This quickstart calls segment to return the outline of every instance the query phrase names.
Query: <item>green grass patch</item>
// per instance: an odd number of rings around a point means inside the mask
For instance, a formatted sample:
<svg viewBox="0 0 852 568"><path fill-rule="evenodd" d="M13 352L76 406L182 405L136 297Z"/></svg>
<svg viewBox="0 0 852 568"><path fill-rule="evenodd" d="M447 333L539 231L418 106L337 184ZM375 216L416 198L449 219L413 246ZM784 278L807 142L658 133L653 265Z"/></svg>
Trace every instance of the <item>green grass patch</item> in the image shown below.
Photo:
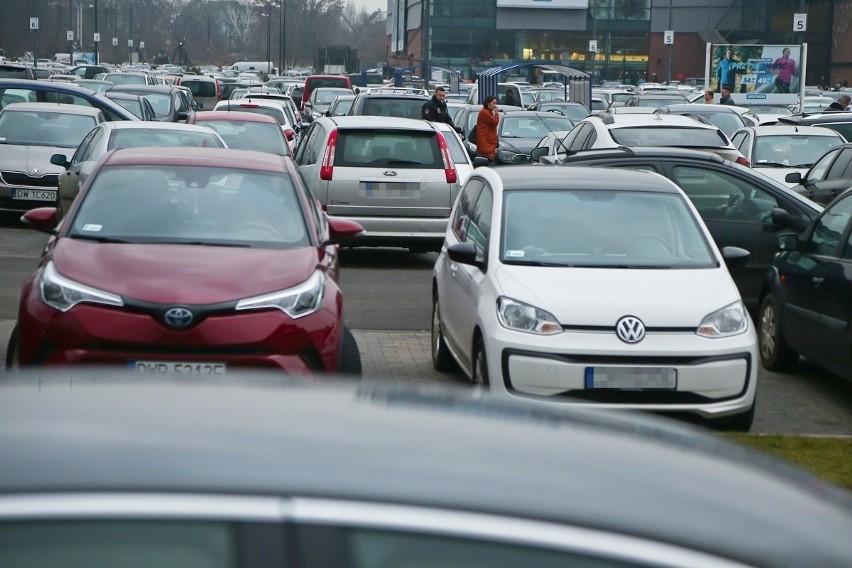
<svg viewBox="0 0 852 568"><path fill-rule="evenodd" d="M772 455L828 480L852 490L852 438L797 436L761 435L734 433L725 433L726 437L733 441Z"/></svg>

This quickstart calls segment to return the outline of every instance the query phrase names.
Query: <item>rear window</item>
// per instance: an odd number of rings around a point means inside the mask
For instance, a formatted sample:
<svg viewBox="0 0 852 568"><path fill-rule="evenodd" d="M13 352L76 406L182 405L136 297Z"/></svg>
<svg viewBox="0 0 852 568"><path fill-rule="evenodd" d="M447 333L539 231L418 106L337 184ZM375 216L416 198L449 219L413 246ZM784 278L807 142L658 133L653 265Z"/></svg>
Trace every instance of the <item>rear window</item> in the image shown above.
<svg viewBox="0 0 852 568"><path fill-rule="evenodd" d="M210 82L192 81L187 81L182 83L182 85L188 87L194 97L206 97L208 98L217 96L216 87L215 83Z"/></svg>
<svg viewBox="0 0 852 568"><path fill-rule="evenodd" d="M410 100L395 98L366 98L363 105L361 115L388 116L419 119L422 119L422 106L427 101L419 99Z"/></svg>
<svg viewBox="0 0 852 568"><path fill-rule="evenodd" d="M214 147L219 148L223 147L221 141L209 133L169 129L160 130L147 128L135 129L114 130L109 143L109 149L155 146L181 146Z"/></svg>
<svg viewBox="0 0 852 568"><path fill-rule="evenodd" d="M615 142L628 147L647 146L715 148L728 148L729 144L720 131L714 128L685 128L648 126L643 127L619 128L611 129L610 133Z"/></svg>
<svg viewBox="0 0 852 568"><path fill-rule="evenodd" d="M402 169L443 169L443 163L434 133L398 130L390 131L362 130L340 130L338 135L334 166L353 167L390 167Z"/></svg>
<svg viewBox="0 0 852 568"><path fill-rule="evenodd" d="M33 76L29 69L22 67L0 66L0 78L6 78L29 79Z"/></svg>

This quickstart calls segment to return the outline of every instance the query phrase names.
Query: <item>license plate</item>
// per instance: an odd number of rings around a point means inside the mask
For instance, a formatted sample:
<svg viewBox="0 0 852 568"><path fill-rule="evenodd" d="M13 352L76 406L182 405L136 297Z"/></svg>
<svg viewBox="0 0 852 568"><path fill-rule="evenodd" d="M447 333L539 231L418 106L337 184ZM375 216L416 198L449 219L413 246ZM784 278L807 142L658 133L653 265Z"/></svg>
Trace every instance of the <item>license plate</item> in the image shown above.
<svg viewBox="0 0 852 568"><path fill-rule="evenodd" d="M372 198L407 199L418 199L420 196L420 183L416 182L361 182L359 189L359 197Z"/></svg>
<svg viewBox="0 0 852 568"><path fill-rule="evenodd" d="M148 374L152 375L171 374L194 375L198 376L219 375L225 374L226 370L226 364L215 362L185 362L163 361L141 361L137 360L130 363L131 368L138 374Z"/></svg>
<svg viewBox="0 0 852 568"><path fill-rule="evenodd" d="M654 390L675 390L677 373L673 368L613 366L606 367L586 367L585 372L585 385L587 389Z"/></svg>
<svg viewBox="0 0 852 568"><path fill-rule="evenodd" d="M57 190L53 189L48 189L44 190L40 189L18 189L12 188L12 200L45 201L56 201L57 197Z"/></svg>

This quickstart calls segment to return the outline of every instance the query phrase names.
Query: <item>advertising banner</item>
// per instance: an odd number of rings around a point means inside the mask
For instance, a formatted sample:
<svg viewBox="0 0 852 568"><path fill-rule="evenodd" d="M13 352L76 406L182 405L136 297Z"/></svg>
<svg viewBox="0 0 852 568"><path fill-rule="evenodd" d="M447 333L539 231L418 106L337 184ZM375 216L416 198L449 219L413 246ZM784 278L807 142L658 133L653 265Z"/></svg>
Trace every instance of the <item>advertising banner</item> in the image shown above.
<svg viewBox="0 0 852 568"><path fill-rule="evenodd" d="M800 71L805 67L801 57L802 51L799 45L769 45L715 44L709 49L710 88L716 93L720 93L723 86L730 86L731 95L736 104L763 102L770 104L796 104L798 99Z"/></svg>

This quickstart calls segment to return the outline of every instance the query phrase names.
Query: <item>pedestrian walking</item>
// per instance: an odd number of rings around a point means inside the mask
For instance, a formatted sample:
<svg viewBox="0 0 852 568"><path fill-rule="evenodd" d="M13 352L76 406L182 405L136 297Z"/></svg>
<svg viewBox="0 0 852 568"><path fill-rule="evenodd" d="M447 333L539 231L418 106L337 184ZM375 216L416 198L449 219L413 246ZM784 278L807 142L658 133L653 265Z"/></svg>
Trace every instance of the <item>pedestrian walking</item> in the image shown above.
<svg viewBox="0 0 852 568"><path fill-rule="evenodd" d="M721 97L718 104L725 105L734 105L736 104L732 98L731 93L732 87L729 85L723 85L721 92Z"/></svg>
<svg viewBox="0 0 852 568"><path fill-rule="evenodd" d="M488 158L489 162L494 162L496 159L496 152L498 144L498 138L497 129L500 120L496 97L491 95L484 97L483 106L478 113L476 128L476 141L477 155Z"/></svg>

